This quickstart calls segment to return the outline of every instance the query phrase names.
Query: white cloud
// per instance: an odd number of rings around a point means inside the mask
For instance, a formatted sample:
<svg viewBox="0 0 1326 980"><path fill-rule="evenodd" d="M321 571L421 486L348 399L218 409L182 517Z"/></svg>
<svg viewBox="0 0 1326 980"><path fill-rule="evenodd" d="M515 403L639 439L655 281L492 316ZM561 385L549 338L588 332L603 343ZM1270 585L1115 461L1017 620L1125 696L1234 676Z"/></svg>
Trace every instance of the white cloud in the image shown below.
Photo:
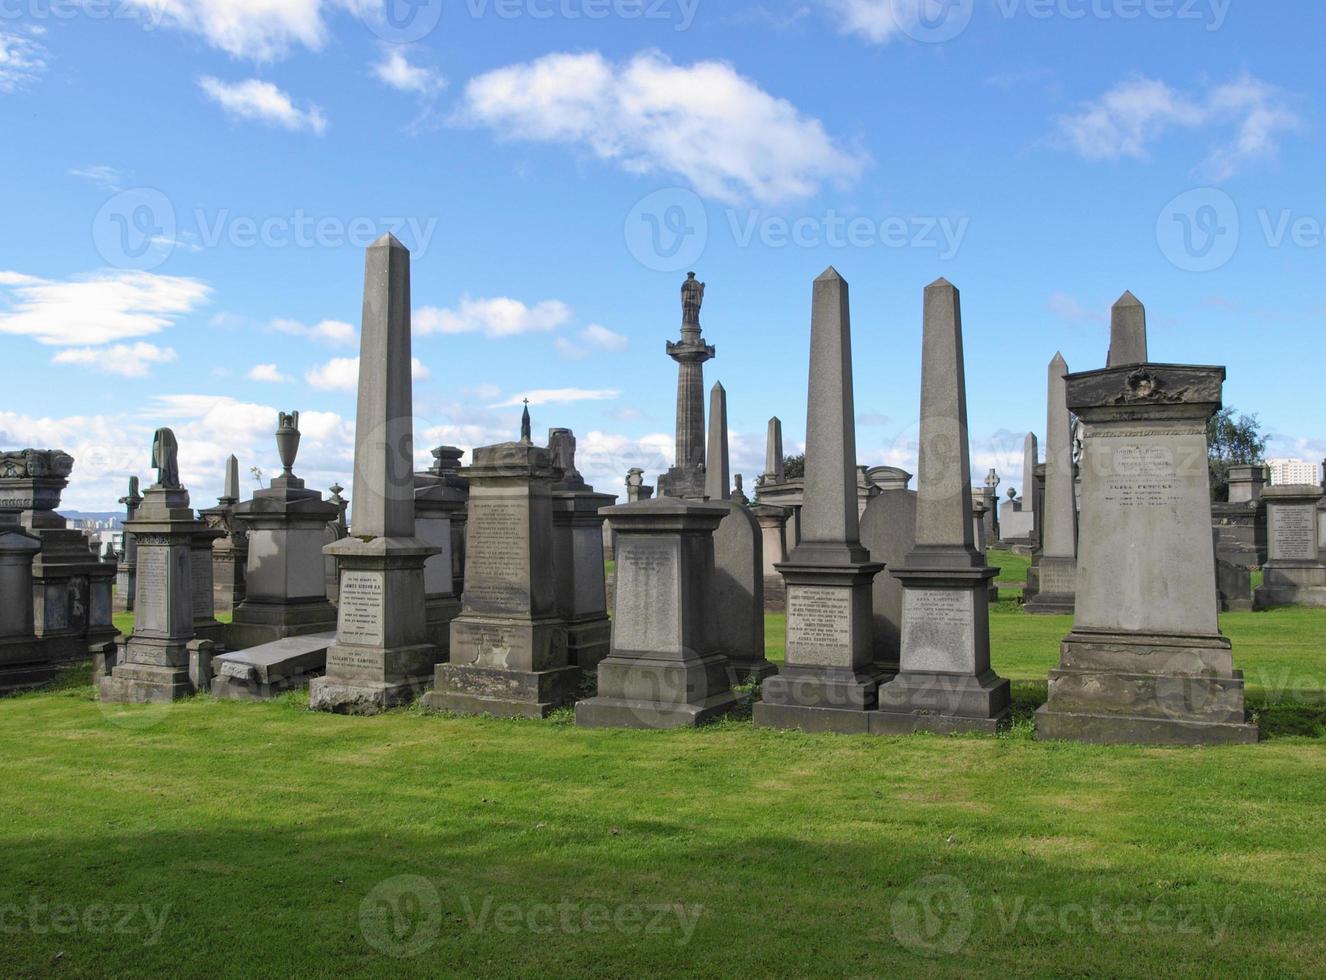
<svg viewBox="0 0 1326 980"><path fill-rule="evenodd" d="M269 324L273 330L283 333L300 336L319 341L335 346L353 345L357 338L357 332L354 326L343 321L325 320L313 325L306 325L300 322L288 319L276 319Z"/></svg>
<svg viewBox="0 0 1326 980"><path fill-rule="evenodd" d="M248 380L265 383L282 383L287 382L291 379L280 372L276 364L257 364L247 374Z"/></svg>
<svg viewBox="0 0 1326 980"><path fill-rule="evenodd" d="M324 14L338 8L362 15L382 5L381 0L123 0L129 8L138 10L146 23L153 27L163 24L202 36L208 44L235 57L264 62L284 57L294 44L320 51L329 36Z"/></svg>
<svg viewBox="0 0 1326 980"><path fill-rule="evenodd" d="M51 362L57 364L74 364L93 367L103 373L137 378L146 376L149 372L151 365L174 362L178 357L172 348L161 348L147 342L138 342L132 345L118 345L96 348L71 348L56 353Z"/></svg>
<svg viewBox="0 0 1326 980"><path fill-rule="evenodd" d="M468 83L458 120L491 128L505 138L580 145L636 174L673 173L690 181L699 193L728 201L755 200L776 202L812 196L826 180L846 182L859 176L865 159L838 148L819 120L803 115L791 102L770 95L725 63L713 61L678 67L661 53L649 51L617 66L597 53L576 54L558 53L477 76Z"/></svg>
<svg viewBox="0 0 1326 980"><path fill-rule="evenodd" d="M546 300L531 307L517 300L504 297L485 299L474 299L466 295L455 309L424 307L414 311L412 322L415 333L419 335L482 332L490 338L501 338L533 332L553 331L571 319L571 310L565 303L555 300Z"/></svg>
<svg viewBox="0 0 1326 980"><path fill-rule="evenodd" d="M426 98L435 95L447 86L447 79L434 69L411 64L405 53L395 47L384 48L383 59L372 67L373 72L379 81L401 92L412 93Z"/></svg>
<svg viewBox="0 0 1326 980"><path fill-rule="evenodd" d="M336 358L310 369L305 375L306 382L315 389L333 391L357 391L359 375L359 358ZM412 358L412 378L416 381L426 381L430 379L431 373L418 358Z"/></svg>
<svg viewBox="0 0 1326 980"><path fill-rule="evenodd" d="M204 76L197 81L204 93L221 107L225 113L235 119L260 121L280 126L291 131L307 130L319 135L325 132L327 123L321 109L314 104L304 108L297 107L290 96L272 83L254 79L232 83L224 82L212 76Z"/></svg>
<svg viewBox="0 0 1326 980"><path fill-rule="evenodd" d="M527 398L531 406L537 406L553 404L566 404L585 401L594 401L613 400L619 398L622 393L617 389L609 389L595 390L575 388L564 388L562 389L543 389L526 392L516 395L506 401L490 406L494 408L500 408L521 406Z"/></svg>
<svg viewBox="0 0 1326 980"><path fill-rule="evenodd" d="M87 181L105 190L112 192L120 192L123 188L125 178L120 172L111 166L103 165L91 165L83 167L70 169L69 174Z"/></svg>
<svg viewBox="0 0 1326 980"><path fill-rule="evenodd" d="M9 94L27 86L47 69L48 51L43 45L28 36L0 29L0 92Z"/></svg>
<svg viewBox="0 0 1326 980"><path fill-rule="evenodd" d="M1216 182L1228 179L1253 161L1274 158L1279 150L1279 135L1300 128L1301 121L1281 91L1246 73L1233 81L1192 94L1180 92L1161 81L1138 76L1125 80L1079 110L1058 120L1058 135L1070 148L1087 160L1148 159L1152 145L1173 130L1233 129L1233 137L1215 145L1195 170L1199 175Z"/></svg>
<svg viewBox="0 0 1326 980"><path fill-rule="evenodd" d="M917 20L918 0L822 0L837 20L839 28L843 33L860 36L873 43L882 44L892 40L902 29L902 24Z"/></svg>
<svg viewBox="0 0 1326 980"><path fill-rule="evenodd" d="M564 356L575 359L584 359L596 350L617 353L626 351L630 345L628 339L622 335L596 324L591 324L577 334L577 339L558 337L554 342L555 348Z"/></svg>
<svg viewBox="0 0 1326 980"><path fill-rule="evenodd" d="M208 299L212 288L197 280L129 270L103 272L65 281L47 280L10 271L0 271L0 307L0 333L30 336L40 343L57 346L97 345L154 334L171 326L181 316L191 312Z"/></svg>

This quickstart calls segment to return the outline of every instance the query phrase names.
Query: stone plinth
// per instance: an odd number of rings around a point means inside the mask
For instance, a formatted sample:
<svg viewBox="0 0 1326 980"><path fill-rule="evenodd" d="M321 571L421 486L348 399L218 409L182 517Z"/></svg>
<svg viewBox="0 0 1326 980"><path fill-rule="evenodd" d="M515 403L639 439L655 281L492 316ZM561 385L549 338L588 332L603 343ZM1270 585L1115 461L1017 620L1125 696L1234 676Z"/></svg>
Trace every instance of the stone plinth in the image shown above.
<svg viewBox="0 0 1326 980"><path fill-rule="evenodd" d="M204 528L195 536L191 553L192 569L192 595L195 619L194 626L195 637L211 641L219 649L226 649L226 626L216 619L214 575L214 545L225 536L225 532L204 523Z"/></svg>
<svg viewBox="0 0 1326 980"><path fill-rule="evenodd" d="M415 475L415 514L416 536L438 551L425 562L426 617L429 641L440 650L441 662L449 656L451 623L460 612L461 606L455 576L456 566L454 522L464 523L468 493L452 485L445 475L435 470Z"/></svg>
<svg viewBox="0 0 1326 980"><path fill-rule="evenodd" d="M1281 605L1326 606L1326 565L1321 561L1319 552L1321 528L1320 504L1323 498L1323 489L1315 485L1282 485L1266 487L1262 492L1261 501L1266 510L1266 532L1268 560L1263 569L1263 585L1255 591L1255 605L1260 609Z"/></svg>
<svg viewBox="0 0 1326 980"><path fill-rule="evenodd" d="M138 552L134 631L120 642L116 662L109 674L98 679L103 701L135 703L172 701L195 694L196 687L190 673L190 654L209 653L212 643L194 638L193 559L196 538L206 527L194 517L187 490L157 485L148 490L133 522L125 528L136 536Z"/></svg>
<svg viewBox="0 0 1326 980"><path fill-rule="evenodd" d="M873 639L873 658L879 670L891 676L899 670L904 589L901 582L887 571L900 566L915 546L916 514L916 492L905 489L884 490L870 502L861 520L861 541L873 560L885 566L885 573L875 576L872 589Z"/></svg>
<svg viewBox="0 0 1326 980"><path fill-rule="evenodd" d="M211 693L213 697L235 700L270 700L290 691L308 687L312 680L324 674L328 651L335 642L335 633L286 638L263 646L217 656L212 662Z"/></svg>
<svg viewBox="0 0 1326 980"><path fill-rule="evenodd" d="M691 727L710 721L732 710L739 702L732 690L734 676L715 636L714 561L713 534L729 512L722 506L686 503L665 498L606 509L605 514L615 530L617 545L617 582L612 651L598 668L598 697L576 704L576 721L579 726L651 729Z"/></svg>
<svg viewBox="0 0 1326 980"><path fill-rule="evenodd" d="M32 563L41 546L39 539L20 530L8 528L0 530L0 694L8 694L41 686L53 678L56 672L34 632L34 613L32 599Z"/></svg>
<svg viewBox="0 0 1326 980"><path fill-rule="evenodd" d="M595 493L591 487L553 490L551 497L554 547L553 551L558 609L566 624L568 662L581 670L584 677L596 676L598 664L610 654L611 624L607 611L603 509L612 506L617 499L611 495Z"/></svg>
<svg viewBox="0 0 1326 980"><path fill-rule="evenodd" d="M786 539L786 527L791 514L787 509L763 504L757 504L751 507L751 512L758 522L761 531L763 564L762 568L765 608L771 612L786 612L786 587L776 568L787 560Z"/></svg>
<svg viewBox="0 0 1326 980"><path fill-rule="evenodd" d="M439 666L425 703L430 709L465 714L542 717L572 702L581 671L567 660L566 624L560 614L555 585L551 487L554 476L549 450L524 442L475 449L473 465L463 472L470 482L466 585L460 616L452 622L450 663Z"/></svg>
<svg viewBox="0 0 1326 980"><path fill-rule="evenodd" d="M1206 439L1207 422L1220 406L1225 369L1161 364L1130 365L1068 376L1068 405L1084 424L1084 467L1074 630L1062 641L1060 666L1049 675L1049 702L1036 713L1037 737L1102 743L1203 744L1256 741L1258 731L1245 720L1242 673L1234 669L1230 642L1219 632Z"/></svg>

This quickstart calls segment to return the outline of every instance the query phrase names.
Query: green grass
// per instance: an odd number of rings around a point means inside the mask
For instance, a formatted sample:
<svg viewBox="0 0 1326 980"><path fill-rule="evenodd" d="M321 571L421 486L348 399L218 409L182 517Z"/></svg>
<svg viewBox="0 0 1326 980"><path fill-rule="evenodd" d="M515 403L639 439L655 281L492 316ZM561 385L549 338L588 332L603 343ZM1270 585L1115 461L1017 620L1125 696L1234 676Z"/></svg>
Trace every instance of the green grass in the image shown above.
<svg viewBox="0 0 1326 980"><path fill-rule="evenodd" d="M1326 960L1326 740L1319 721L1326 660L1326 611L1291 609L1223 617L1259 712L1319 720L1299 733L1281 718L1261 745L1193 750L1035 743L1025 720L998 738L854 738L754 730L744 718L694 732L581 731L564 711L547 723L426 716L413 709L361 720L311 713L299 694L271 704L222 703L203 696L166 707L100 705L81 670L46 692L0 701L0 957L7 975L136 976L766 976L1276 976L1317 974ZM1067 619L1030 617L1004 602L991 615L995 668L1015 681L1021 716L1041 699ZM770 656L782 660L783 617L768 618ZM378 950L420 952L400 960Z"/></svg>

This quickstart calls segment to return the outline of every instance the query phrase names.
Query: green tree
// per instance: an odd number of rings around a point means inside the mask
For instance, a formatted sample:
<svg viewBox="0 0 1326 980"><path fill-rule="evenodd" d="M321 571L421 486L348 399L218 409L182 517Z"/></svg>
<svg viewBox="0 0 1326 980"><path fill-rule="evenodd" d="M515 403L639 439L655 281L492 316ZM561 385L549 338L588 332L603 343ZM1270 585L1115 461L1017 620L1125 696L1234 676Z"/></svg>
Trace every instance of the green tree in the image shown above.
<svg viewBox="0 0 1326 980"><path fill-rule="evenodd" d="M797 479L804 478L805 474L805 454L794 456L789 456L784 459L785 475L785 479Z"/></svg>
<svg viewBox="0 0 1326 980"><path fill-rule="evenodd" d="M1208 428L1208 447L1212 500L1216 502L1227 502L1229 492L1229 469L1235 464L1262 464L1267 442L1257 415L1236 415L1236 408L1226 407L1211 418Z"/></svg>

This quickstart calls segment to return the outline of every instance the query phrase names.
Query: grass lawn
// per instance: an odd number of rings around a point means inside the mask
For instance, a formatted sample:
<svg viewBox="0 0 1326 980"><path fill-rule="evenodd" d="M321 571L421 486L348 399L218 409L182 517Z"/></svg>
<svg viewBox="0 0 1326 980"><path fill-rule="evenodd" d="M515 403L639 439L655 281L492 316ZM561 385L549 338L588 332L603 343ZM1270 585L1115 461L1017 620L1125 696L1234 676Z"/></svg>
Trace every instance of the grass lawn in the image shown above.
<svg viewBox="0 0 1326 980"><path fill-rule="evenodd" d="M51 691L0 701L0 855L0 951L7 975L371 976L901 975L1250 976L1319 975L1326 963L1326 759L1326 611L1288 610L1223 618L1269 738L1260 745L1214 749L1108 748L1033 742L1028 721L1069 620L1031 617L1005 601L991 614L995 668L1014 680L1020 721L999 738L855 738L753 730L746 716L696 732L654 733L576 730L567 711L546 723L450 718L403 710L369 720L308 713L303 695L264 705L196 699L163 708L100 705L83 671L71 672ZM768 618L770 656L781 661L784 621Z"/></svg>

